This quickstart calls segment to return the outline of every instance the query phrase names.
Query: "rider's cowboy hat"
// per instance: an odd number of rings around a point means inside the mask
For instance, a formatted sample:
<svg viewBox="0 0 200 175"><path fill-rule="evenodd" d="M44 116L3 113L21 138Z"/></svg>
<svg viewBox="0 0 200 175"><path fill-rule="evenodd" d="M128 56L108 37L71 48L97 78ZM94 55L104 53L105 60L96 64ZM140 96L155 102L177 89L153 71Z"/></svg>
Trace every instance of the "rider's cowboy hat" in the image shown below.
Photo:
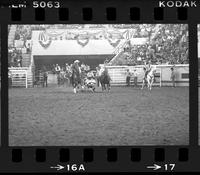
<svg viewBox="0 0 200 175"><path fill-rule="evenodd" d="M74 63L79 63L80 61L79 60L75 60Z"/></svg>

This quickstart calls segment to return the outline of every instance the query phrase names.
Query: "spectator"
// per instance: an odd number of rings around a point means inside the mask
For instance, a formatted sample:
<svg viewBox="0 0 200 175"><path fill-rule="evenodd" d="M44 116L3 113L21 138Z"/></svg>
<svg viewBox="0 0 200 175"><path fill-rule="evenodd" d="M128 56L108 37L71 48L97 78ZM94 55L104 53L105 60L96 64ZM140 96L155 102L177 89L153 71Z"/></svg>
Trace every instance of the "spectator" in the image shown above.
<svg viewBox="0 0 200 175"><path fill-rule="evenodd" d="M99 88L100 82L99 78L100 74L100 67L98 67L100 66L96 67L96 77L97 85Z"/></svg>
<svg viewBox="0 0 200 175"><path fill-rule="evenodd" d="M171 67L171 75L172 87L176 88L175 87L175 76L174 67Z"/></svg>
<svg viewBox="0 0 200 175"><path fill-rule="evenodd" d="M30 53L31 52L31 48L30 43L29 42L27 46L26 50L27 48L27 53Z"/></svg>
<svg viewBox="0 0 200 175"><path fill-rule="evenodd" d="M60 73L61 69L59 65L57 64L56 63L55 70L56 74L58 75Z"/></svg>
<svg viewBox="0 0 200 175"><path fill-rule="evenodd" d="M22 60L23 58L21 54L19 55L18 56L18 61L17 59L18 65L18 67L22 67Z"/></svg>
<svg viewBox="0 0 200 175"><path fill-rule="evenodd" d="M131 73L129 69L127 69L126 76L126 84L129 88L130 84Z"/></svg>
<svg viewBox="0 0 200 175"><path fill-rule="evenodd" d="M68 63L66 63L65 66L65 71L68 72L70 71L70 67Z"/></svg>
<svg viewBox="0 0 200 175"><path fill-rule="evenodd" d="M138 74L135 68L133 73L134 83L134 87L137 87L137 84Z"/></svg>
<svg viewBox="0 0 200 175"><path fill-rule="evenodd" d="M48 73L45 66L44 65L42 72L43 70L43 87L48 87Z"/></svg>

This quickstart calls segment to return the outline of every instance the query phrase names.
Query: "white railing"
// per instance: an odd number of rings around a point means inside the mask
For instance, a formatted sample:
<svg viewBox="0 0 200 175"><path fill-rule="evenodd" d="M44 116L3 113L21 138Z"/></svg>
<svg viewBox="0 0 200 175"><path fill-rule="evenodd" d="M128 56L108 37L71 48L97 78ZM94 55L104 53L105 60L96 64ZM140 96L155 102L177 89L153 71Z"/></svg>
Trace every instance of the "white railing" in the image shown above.
<svg viewBox="0 0 200 175"><path fill-rule="evenodd" d="M139 65L137 66L106 66L108 69L109 75L110 75L112 80L111 83L113 85L125 85L126 83L126 72L128 68L131 71L129 72L134 72L134 70L136 70L138 77L138 84L141 84L144 76L144 72L143 69L144 65ZM156 66L156 72L155 76L156 78L156 82L153 84L156 86L170 86L172 85L171 78L171 67L173 67L173 65L153 65L151 66ZM180 65L175 65L174 69L176 86L189 86L189 64L178 64ZM102 66L104 65L100 65L100 67Z"/></svg>
<svg viewBox="0 0 200 175"><path fill-rule="evenodd" d="M26 68L9 68L10 77L11 85L10 83L11 87L24 87L28 88L28 69Z"/></svg>
<svg viewBox="0 0 200 175"><path fill-rule="evenodd" d="M118 46L117 47L113 53L111 54L117 54L121 52L123 50L121 49L125 49L124 48L127 43L127 40L124 40L126 41Z"/></svg>
<svg viewBox="0 0 200 175"><path fill-rule="evenodd" d="M124 43L118 46L112 54L113 55L114 55L110 61L108 62L111 63L117 58L120 53L121 55L121 51L122 52L124 48L127 43L127 41L124 42Z"/></svg>

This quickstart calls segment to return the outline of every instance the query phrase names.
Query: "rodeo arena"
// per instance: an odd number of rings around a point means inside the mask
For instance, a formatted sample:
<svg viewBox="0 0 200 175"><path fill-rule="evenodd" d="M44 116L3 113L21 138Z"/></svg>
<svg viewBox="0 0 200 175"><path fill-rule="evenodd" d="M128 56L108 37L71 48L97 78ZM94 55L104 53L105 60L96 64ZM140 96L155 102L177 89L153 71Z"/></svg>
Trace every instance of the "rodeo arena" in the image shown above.
<svg viewBox="0 0 200 175"><path fill-rule="evenodd" d="M9 69L8 73L9 83L9 146L86 146L119 145L189 145L189 68L188 45L188 25L184 24L92 24L76 24L70 25L62 24L54 25L9 25L8 30L8 55Z"/></svg>

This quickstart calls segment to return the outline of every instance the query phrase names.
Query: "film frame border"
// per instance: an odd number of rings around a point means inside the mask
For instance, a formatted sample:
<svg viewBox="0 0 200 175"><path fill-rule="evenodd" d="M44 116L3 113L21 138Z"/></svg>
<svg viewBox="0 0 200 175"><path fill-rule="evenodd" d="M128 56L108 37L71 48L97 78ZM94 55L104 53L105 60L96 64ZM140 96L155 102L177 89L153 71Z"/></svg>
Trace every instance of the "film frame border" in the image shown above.
<svg viewBox="0 0 200 175"><path fill-rule="evenodd" d="M198 97L198 87L197 83L198 81L197 38L197 25L200 21L197 20L200 15L197 13L199 8L196 9L188 8L186 13L187 19L183 20L178 20L178 13L184 13L185 9L178 12L176 8L171 9L167 8L163 9L163 20L156 20L153 12L157 11L157 7L156 2L150 1L146 2L132 1L127 1L127 3L123 3L124 7L122 8L122 1L118 0L119 4L116 5L116 1L103 2L101 6L103 9L110 8L116 8L117 15L116 16L116 20L106 20L106 12L97 14L96 13L97 9L101 9L96 3L99 1L89 2L88 3L93 5L86 5L81 1L74 3L71 0L66 9L69 9L69 18L65 21L57 19L59 13L57 9L45 9L45 21L41 20L37 21L34 20L35 16L34 9L21 9L21 20L12 20L12 16L16 16L11 14L19 13L18 10L2 9L0 12L2 44L2 58L7 58L7 25L12 24L71 24L75 23L82 24L95 24L99 23L106 24L115 24L119 23L130 24L138 23L140 24L144 23L151 24L164 24L168 23L179 24L189 24L189 42L190 72L190 117L189 121L190 139L190 144L187 146L143 146L114 146L104 147L98 146L92 147L88 146L80 147L69 147L65 146L57 147L10 147L8 144L8 118L5 117L8 115L8 101L2 104L2 133L2 146L0 150L2 154L7 156L1 161L4 168L0 171L7 171L8 169L15 172L20 172L24 167L23 171L26 172L30 170L40 172L54 172L47 168L49 167L40 166L34 159L35 152L45 150L46 157L44 162L50 163L53 158L58 157L58 152L60 149L66 148L70 150L70 158L69 162L73 161L77 163L84 163L84 149L93 150L93 161L85 164L89 166L86 170L86 172L95 172L96 169L91 168L98 163L104 163L103 167L106 169L101 172L112 171L114 166L114 172L138 171L149 172L149 170L144 170L144 167L137 164L138 170L135 169L135 164L131 163L131 153L132 149L136 149L137 154L140 155L137 162L138 162L142 165L149 162L144 162L144 157L150 158L149 163L156 162L172 161L171 158L175 161L182 162L182 168L175 170L178 171L194 171L198 169L196 155L199 154L198 137ZM7 84L8 84L7 75L7 66L8 64L6 59L2 59L2 65L6 65L2 69L2 76L3 84L1 93L2 99L8 99ZM92 16L96 19L90 21L84 20L80 14L82 10L82 7L96 9L91 12L95 12ZM130 20L130 15L119 13L131 8L139 8L140 18L139 20ZM108 150L111 149L111 153L113 148L117 150L117 161L112 161L116 164L109 163L105 157ZM155 152L162 153L164 148L164 161L163 158L156 158ZM19 157L22 155L22 161L12 157L12 155ZM123 163L127 163L121 170L119 167ZM188 169L188 164L192 164L193 169ZM77 8L75 4L80 4L80 8ZM12 162L21 162L20 165ZM32 162L32 168L28 166ZM73 15L70 13L75 9ZM156 159L161 159L161 161L156 161ZM40 170L36 170L35 168L41 168ZM31 10L34 13L30 13ZM96 159L98 156L99 160Z"/></svg>

